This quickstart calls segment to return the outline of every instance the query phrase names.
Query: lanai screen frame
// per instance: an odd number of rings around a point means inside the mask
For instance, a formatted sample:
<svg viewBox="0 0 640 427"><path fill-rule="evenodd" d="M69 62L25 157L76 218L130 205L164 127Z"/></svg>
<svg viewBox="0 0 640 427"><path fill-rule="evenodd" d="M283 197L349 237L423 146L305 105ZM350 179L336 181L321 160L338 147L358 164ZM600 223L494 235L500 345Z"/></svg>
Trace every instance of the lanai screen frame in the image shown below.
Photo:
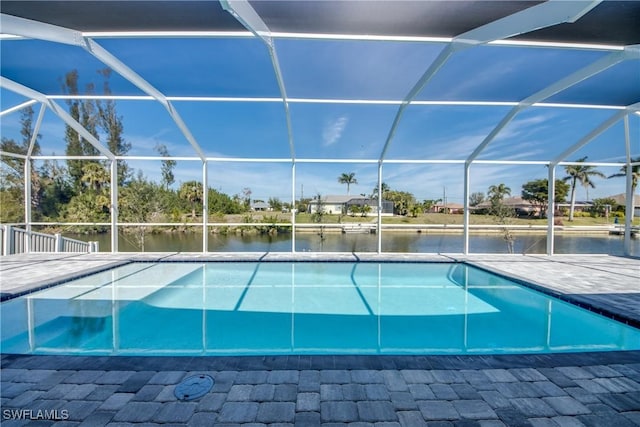
<svg viewBox="0 0 640 427"><path fill-rule="evenodd" d="M242 24L249 32L196 32L170 31L150 33L137 31L117 32L84 32L4 14L0 16L4 43L15 37L44 40L81 47L147 94L143 96L65 96L44 94L0 76L0 86L24 96L31 100L1 112L1 116L38 103L40 108L30 146L26 155L0 151L1 155L25 160L24 173L25 183L29 182L31 160L69 160L75 158L68 156L31 155L46 109L50 110L98 149L101 156L76 158L108 160L110 164L110 222L102 224L111 227L111 252L118 252L118 227L141 225L175 225L175 223L151 223L135 224L118 222L118 199L117 160L171 160L192 161L201 163L203 188L208 188L209 162L262 163L282 163L291 165L291 204L295 207L296 193L296 164L341 163L378 165L378 194L382 193L383 164L455 164L464 166L463 254L469 254L469 200L471 181L471 166L475 164L520 165L548 165L549 200L553 200L556 167L575 164L564 160L615 124L624 121L626 163L585 162L580 165L626 167L626 212L633 211L632 177L631 168L640 164L631 162L630 114L640 115L640 102L631 105L559 104L544 103L545 99L607 69L613 65L626 60L640 58L640 45L616 45L539 42L514 40L510 37L565 22L574 22L598 5L601 1L549 2L538 4L481 26L454 37L409 37L382 35L284 33L272 32L247 0L220 0L221 6ZM167 97L96 42L101 38L134 37L195 37L256 37L263 41L271 60L281 96L276 98L207 97ZM443 44L444 48L402 100L309 99L288 97L273 40L278 38L384 41ZM455 52L487 44L494 46L551 47L566 49L593 49L609 53L605 56L518 102L454 101L421 101L414 99ZM290 158L275 158L207 157L172 103L189 100L208 102L282 102L287 127ZM74 98L119 99L146 101L152 99L165 107L168 113L197 154L193 157L115 156L54 101ZM297 158L289 108L294 103L397 104L398 110L379 157L369 159L319 158ZM386 155L405 110L409 105L447 105L506 106L512 108L466 159L435 160L431 159L403 160L386 159ZM585 108L614 111L612 115L558 155L545 161L481 160L477 158L485 147L508 125L519 112L529 108L546 107ZM208 191L203 191L202 222L187 225L203 228L202 251L208 253L208 227L234 225L229 223L208 223ZM90 225L86 223L31 222L31 185L25 185L25 226L29 232L34 225ZM549 203L547 217L546 254L554 255L554 203ZM382 201L378 197L377 232L377 252L382 254ZM631 254L631 215L625 215L624 253ZM290 223L277 224L292 229L291 252L296 252L296 210L292 209Z"/></svg>

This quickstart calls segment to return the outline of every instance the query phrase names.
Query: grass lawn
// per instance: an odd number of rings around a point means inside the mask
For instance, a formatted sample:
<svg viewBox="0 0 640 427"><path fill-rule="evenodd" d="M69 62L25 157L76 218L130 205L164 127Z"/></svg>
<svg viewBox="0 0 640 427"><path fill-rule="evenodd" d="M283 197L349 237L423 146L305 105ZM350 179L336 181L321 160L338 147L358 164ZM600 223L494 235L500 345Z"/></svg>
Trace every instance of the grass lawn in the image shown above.
<svg viewBox="0 0 640 427"><path fill-rule="evenodd" d="M415 217L405 216L382 217L383 224L463 224L463 215L459 214L427 213ZM377 222L377 217L371 215L367 217L344 215L324 214L322 222L326 224L351 223L373 223ZM613 219L596 218L590 217L575 217L573 222L568 222L568 217L561 217L563 226L600 226L613 224ZM276 218L276 222L289 223L291 219L291 213L259 212L254 212L250 214L253 223L272 221ZM470 215L470 225L493 225L499 223L495 217L488 215ZM514 225L547 225L547 219L529 218L512 218L509 222ZM222 221L218 218L211 220L217 222L245 222L246 215L225 215ZM298 213L295 222L303 224L313 223L310 213ZM633 225L640 225L640 218L634 218ZM624 224L623 219L619 223Z"/></svg>

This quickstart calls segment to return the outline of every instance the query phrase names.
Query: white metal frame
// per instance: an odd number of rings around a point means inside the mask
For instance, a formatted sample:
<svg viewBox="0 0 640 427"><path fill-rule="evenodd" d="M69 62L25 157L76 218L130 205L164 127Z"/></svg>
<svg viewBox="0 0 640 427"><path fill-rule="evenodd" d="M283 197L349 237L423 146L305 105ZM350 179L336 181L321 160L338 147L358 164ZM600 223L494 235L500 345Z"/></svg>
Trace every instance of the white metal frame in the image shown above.
<svg viewBox="0 0 640 427"><path fill-rule="evenodd" d="M173 160L201 162L203 188L207 188L210 162L277 163L291 163L291 202L295 207L296 163L326 163L377 164L379 195L381 191L384 164L460 164L464 166L464 200L463 253L469 253L469 196L471 181L471 165L476 164L539 164L549 166L549 200L553 200L556 166L572 164L563 160L619 121L624 120L626 163L584 163L595 166L626 166L629 173L632 167L628 115L634 113L640 116L640 103L628 106L544 103L544 100L622 61L640 58L640 46L609 46L589 44L555 43L504 40L509 37L560 23L575 21L599 4L600 0L550 1L534 6L452 38L432 37L405 37L368 35L288 33L272 32L246 0L220 0L223 7L250 31L244 32L82 32L0 13L1 40L32 38L76 46L85 50L144 92L143 96L47 95L0 76L0 86L29 98L26 102L0 112L0 117L40 102L41 107L27 156L1 151L0 155L25 159L25 225L29 231L32 225L44 225L31 220L30 160L61 159L98 159L110 161L111 189L111 212L109 225L111 229L112 252L118 252L118 227L137 225L118 222L117 160L167 160L159 156L115 156L57 104L56 100L81 99L103 99L159 102L163 106L196 153L196 157L170 157ZM95 39L118 37L258 37L266 44L281 94L280 98L258 97L230 97L166 96L97 43ZM292 98L287 96L274 42L277 38L341 40L394 41L412 43L444 43L444 49L413 86L403 100L371 100ZM551 47L566 49L591 49L611 52L605 56L519 102L435 101L415 99L446 62L459 51L487 44L498 46ZM172 102L262 102L283 104L290 151L290 158L231 158L207 157L174 107ZM289 106L293 103L399 105L379 158L375 159L310 159L296 158ZM404 160L385 159L405 110L412 105L441 105L508 106L513 107L476 148L467 159L447 160L420 159ZM611 117L598 125L560 155L548 161L484 160L476 158L513 119L521 110L544 107L585 108L616 111ZM46 108L50 110L99 150L101 156L33 156L32 151ZM549 203L547 234L547 254L554 254L554 230L553 203ZM183 224L208 230L211 226L230 224L209 223L207 217L207 191L203 192L202 223ZM378 238L378 253L382 251L381 197L379 199L377 224ZM294 208L290 222L278 225L292 227L292 253L296 250L295 235L296 225ZM625 252L630 253L630 216L626 215ZM632 208L631 177L627 174L627 212ZM207 233L203 233L202 250L208 252Z"/></svg>

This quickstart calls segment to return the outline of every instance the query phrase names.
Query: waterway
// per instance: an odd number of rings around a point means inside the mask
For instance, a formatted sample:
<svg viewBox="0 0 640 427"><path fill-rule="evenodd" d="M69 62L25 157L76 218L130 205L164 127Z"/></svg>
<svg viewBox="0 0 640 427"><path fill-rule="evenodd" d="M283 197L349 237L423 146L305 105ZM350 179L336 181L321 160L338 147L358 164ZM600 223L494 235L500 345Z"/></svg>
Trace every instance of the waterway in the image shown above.
<svg viewBox="0 0 640 427"><path fill-rule="evenodd" d="M463 234L453 233L427 233L383 232L382 247L383 252L413 253L461 253L463 249ZM295 250L299 252L376 252L378 243L376 234L353 234L325 233L322 238L316 233L305 232L296 234ZM261 235L211 234L208 238L209 252L289 252L292 248L292 237L290 233L275 235ZM555 253L602 254L623 255L623 236L611 236L604 234L566 234L555 236ZM159 233L145 236L144 252L202 252L202 235L197 233ZM471 234L470 239L470 253L508 253L507 245L500 234ZM542 254L546 252L546 234L516 234L513 253L522 254ZM111 251L110 234L86 235L66 235L81 240L99 242L100 251ZM123 252L140 252L141 248L135 245L135 240L132 235L119 235L119 250ZM632 238L632 254L640 257L640 238Z"/></svg>

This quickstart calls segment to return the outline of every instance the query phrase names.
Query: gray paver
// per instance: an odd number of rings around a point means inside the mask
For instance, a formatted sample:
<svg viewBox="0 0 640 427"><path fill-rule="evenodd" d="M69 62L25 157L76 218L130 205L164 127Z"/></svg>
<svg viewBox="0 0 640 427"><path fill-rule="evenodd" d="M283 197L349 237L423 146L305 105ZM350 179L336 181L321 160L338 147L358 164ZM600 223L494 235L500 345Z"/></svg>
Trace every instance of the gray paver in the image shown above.
<svg viewBox="0 0 640 427"><path fill-rule="evenodd" d="M585 406L579 402L575 399L569 396L560 396L556 397L546 397L542 399L561 415L574 415L587 414L592 412Z"/></svg>
<svg viewBox="0 0 640 427"><path fill-rule="evenodd" d="M320 411L320 393L299 393L297 396L296 411L302 412L313 411L317 412Z"/></svg>
<svg viewBox="0 0 640 427"><path fill-rule="evenodd" d="M417 400L436 400L436 396L428 385L422 384L410 384L409 387L409 391L413 397Z"/></svg>
<svg viewBox="0 0 640 427"><path fill-rule="evenodd" d="M595 378L593 374L585 370L580 367L572 366L574 367L559 367L555 369L559 371L565 375L569 378L574 380L579 379L590 379Z"/></svg>
<svg viewBox="0 0 640 427"><path fill-rule="evenodd" d="M385 385L381 384L368 384L364 386L365 392L367 399L372 400L390 400L390 395Z"/></svg>
<svg viewBox="0 0 640 427"><path fill-rule="evenodd" d="M320 382L323 384L345 384L351 382L351 376L348 370L321 370L320 373Z"/></svg>
<svg viewBox="0 0 640 427"><path fill-rule="evenodd" d="M320 414L319 412L297 412L295 416L295 426L298 427L316 426L320 425L321 421Z"/></svg>
<svg viewBox="0 0 640 427"><path fill-rule="evenodd" d="M234 380L234 384L253 384L253 385L265 383L268 376L268 372L262 371L242 371L237 373L237 375Z"/></svg>
<svg viewBox="0 0 640 427"><path fill-rule="evenodd" d="M322 401L340 401L344 399L343 391L342 390L342 386L338 384L322 384L320 387L320 396Z"/></svg>
<svg viewBox="0 0 640 427"><path fill-rule="evenodd" d="M162 404L155 402L131 402L114 415L114 421L137 422L145 422L150 421L155 414L162 406Z"/></svg>
<svg viewBox="0 0 640 427"><path fill-rule="evenodd" d="M383 383L384 379L382 373L378 371L372 370L356 370L351 370L351 382L359 384L364 384Z"/></svg>
<svg viewBox="0 0 640 427"><path fill-rule="evenodd" d="M213 426L217 418L217 414L210 412L198 412L193 415L189 420L187 425L190 427L208 427Z"/></svg>
<svg viewBox="0 0 640 427"><path fill-rule="evenodd" d="M459 399L459 397L451 386L447 384L433 384L429 386L437 399L446 400L455 400Z"/></svg>
<svg viewBox="0 0 640 427"><path fill-rule="evenodd" d="M257 421L265 423L286 422L293 422L295 418L295 404L290 402L267 402L260 404L257 415Z"/></svg>
<svg viewBox="0 0 640 427"><path fill-rule="evenodd" d="M160 385L144 385L140 390L136 392L132 400L137 401L151 401L155 399L164 388L164 386Z"/></svg>
<svg viewBox="0 0 640 427"><path fill-rule="evenodd" d="M113 418L116 412L106 411L96 411L83 420L79 425L81 427L99 427L107 425Z"/></svg>
<svg viewBox="0 0 640 427"><path fill-rule="evenodd" d="M242 385L233 385L230 390L227 397L227 401L250 401L253 390L253 386L244 384Z"/></svg>
<svg viewBox="0 0 640 427"><path fill-rule="evenodd" d="M512 405L519 411L525 415L529 417L552 417L558 415L554 409L549 406L546 402L541 399L537 398L515 398L511 400Z"/></svg>
<svg viewBox="0 0 640 427"><path fill-rule="evenodd" d="M416 401L411 393L407 392L390 392L391 401L396 411L409 411L418 409Z"/></svg>
<svg viewBox="0 0 640 427"><path fill-rule="evenodd" d="M163 424L170 423L186 423L192 416L197 406L196 402L172 402L163 405L161 409L153 416L153 421Z"/></svg>
<svg viewBox="0 0 640 427"><path fill-rule="evenodd" d="M292 370L280 370L278 371L273 371L269 373L268 377L267 382L271 384L278 384L291 383L289 384L297 383L299 378L299 372Z"/></svg>
<svg viewBox="0 0 640 427"><path fill-rule="evenodd" d="M448 401L437 400L435 401L424 401L418 402L418 406L425 420L455 420L461 418L452 403Z"/></svg>
<svg viewBox="0 0 640 427"><path fill-rule="evenodd" d="M632 398L626 394L619 393L617 394L604 394L598 396L601 401L612 408L618 411L623 412L636 411L640 411L640 402Z"/></svg>
<svg viewBox="0 0 640 427"><path fill-rule="evenodd" d="M218 421L222 423L226 422L231 423L245 423L254 421L258 412L259 404L254 402L227 402L223 405L219 414Z"/></svg>
<svg viewBox="0 0 640 427"><path fill-rule="evenodd" d="M491 381L496 382L516 382L519 380L511 373L505 369L486 369L482 371Z"/></svg>
<svg viewBox="0 0 640 427"><path fill-rule="evenodd" d="M253 401L260 402L273 400L275 392L275 386L272 384L260 384L253 387L251 391L251 400ZM244 400L242 399L231 399L234 400ZM245 386L236 386L239 387L247 387Z"/></svg>
<svg viewBox="0 0 640 427"><path fill-rule="evenodd" d="M560 427L584 427L584 424L579 421L577 417L563 416L557 416L559 417L554 417L552 418L556 424Z"/></svg>
<svg viewBox="0 0 640 427"><path fill-rule="evenodd" d="M345 400L353 401L357 401L366 400L365 387L361 384L345 384L341 386L343 395Z"/></svg>
<svg viewBox="0 0 640 427"><path fill-rule="evenodd" d="M383 373L384 383L386 384L388 391L408 391L408 386L403 375L397 371L384 370Z"/></svg>
<svg viewBox="0 0 640 427"><path fill-rule="evenodd" d="M74 421L82 421L87 418L90 414L96 410L100 404L99 402L91 401L86 401L78 400L76 401L71 401L67 402L63 405L63 409L68 411L69 416L69 420Z"/></svg>
<svg viewBox="0 0 640 427"><path fill-rule="evenodd" d="M476 419L488 419L497 418L497 416L493 409L485 402L482 400L459 400L453 402L454 407L463 418Z"/></svg>
<svg viewBox="0 0 640 427"><path fill-rule="evenodd" d="M537 381L532 383L535 389L539 390L543 396L566 396L567 394L563 389L559 387L555 384L549 381Z"/></svg>
<svg viewBox="0 0 640 427"><path fill-rule="evenodd" d="M66 400L76 400L85 399L95 391L99 386L94 384L73 384L71 390L66 394L62 397Z"/></svg>
<svg viewBox="0 0 640 427"><path fill-rule="evenodd" d="M133 371L107 371L103 375L96 379L95 384L122 384L132 376L136 373Z"/></svg>
<svg viewBox="0 0 640 427"><path fill-rule="evenodd" d="M384 421L397 421L398 418L392 404L388 402L362 401L357 403L358 412L360 420L373 422Z"/></svg>
<svg viewBox="0 0 640 427"><path fill-rule="evenodd" d="M356 403L352 402L321 402L321 409L320 413L322 422L343 422L358 421L358 412Z"/></svg>
<svg viewBox="0 0 640 427"><path fill-rule="evenodd" d="M197 411L219 411L222 407L226 399L226 394L222 393L209 393L200 399L198 403Z"/></svg>
<svg viewBox="0 0 640 427"><path fill-rule="evenodd" d="M397 413L401 427L423 427L428 426L422 415L421 411L401 411Z"/></svg>
<svg viewBox="0 0 640 427"><path fill-rule="evenodd" d="M104 375L105 371L86 370L82 370L75 373L71 375L64 379L63 383L80 384L84 384L95 383L96 380L103 375Z"/></svg>
<svg viewBox="0 0 640 427"><path fill-rule="evenodd" d="M148 382L148 384L167 385L171 385L179 383L186 375L186 371L162 371L164 372L159 372L154 375Z"/></svg>
<svg viewBox="0 0 640 427"><path fill-rule="evenodd" d="M273 400L281 402L295 402L297 395L297 386L294 384L280 384L275 386L274 395Z"/></svg>
<svg viewBox="0 0 640 427"><path fill-rule="evenodd" d="M165 385L158 395L155 397L154 401L162 402L166 402L177 401L177 397L176 397L174 392L175 390L175 386L173 385Z"/></svg>
<svg viewBox="0 0 640 427"><path fill-rule="evenodd" d="M617 377L615 378L595 378L593 381L610 391L616 393L640 391L640 384L628 378Z"/></svg>
<svg viewBox="0 0 640 427"><path fill-rule="evenodd" d="M108 398L99 408L100 410L111 411L119 410L123 408L135 395L131 393L115 393Z"/></svg>

